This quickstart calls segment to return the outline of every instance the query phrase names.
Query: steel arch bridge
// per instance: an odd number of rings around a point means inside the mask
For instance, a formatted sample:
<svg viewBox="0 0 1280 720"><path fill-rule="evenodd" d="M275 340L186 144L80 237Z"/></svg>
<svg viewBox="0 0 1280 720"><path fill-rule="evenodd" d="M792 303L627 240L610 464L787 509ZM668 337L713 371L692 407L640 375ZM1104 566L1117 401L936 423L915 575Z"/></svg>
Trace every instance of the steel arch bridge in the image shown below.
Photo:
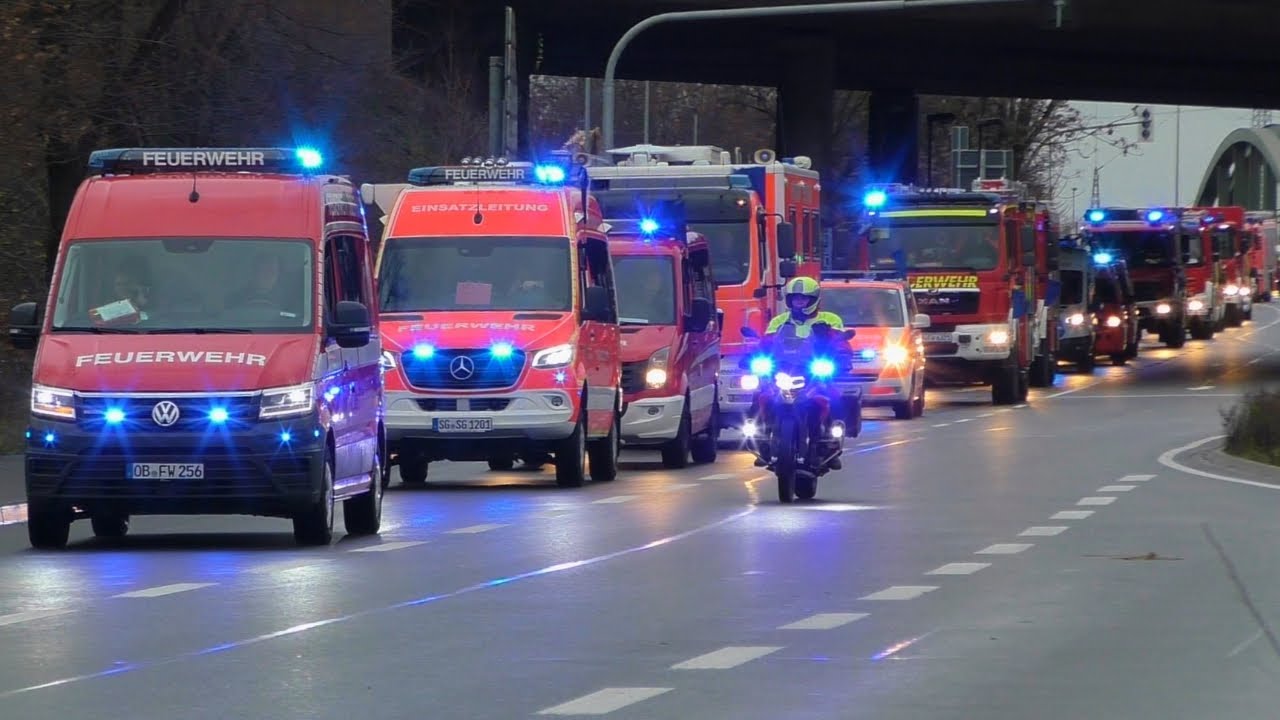
<svg viewBox="0 0 1280 720"><path fill-rule="evenodd" d="M1273 124L1262 128L1244 128L1233 131L1221 142L1204 174L1195 197L1199 206L1242 206L1250 210L1277 210L1277 186L1280 176L1280 125Z"/></svg>

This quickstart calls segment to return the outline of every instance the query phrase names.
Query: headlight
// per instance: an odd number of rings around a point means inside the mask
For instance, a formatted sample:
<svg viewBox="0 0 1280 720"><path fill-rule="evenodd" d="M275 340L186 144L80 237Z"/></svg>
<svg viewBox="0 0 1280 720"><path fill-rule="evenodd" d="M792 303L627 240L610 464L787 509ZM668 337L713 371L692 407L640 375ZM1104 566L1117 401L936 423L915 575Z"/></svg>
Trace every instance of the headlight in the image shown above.
<svg viewBox="0 0 1280 720"><path fill-rule="evenodd" d="M750 420L744 423L741 431L743 436L747 438L752 438L757 434L758 430L756 424Z"/></svg>
<svg viewBox="0 0 1280 720"><path fill-rule="evenodd" d="M34 385L31 392L31 412L37 415L68 420L74 420L76 416L74 401L74 395L72 391L45 386Z"/></svg>
<svg viewBox="0 0 1280 720"><path fill-rule="evenodd" d="M1199 311L1204 309L1204 303L1199 300L1191 300L1188 304L1188 309L1192 311Z"/></svg>
<svg viewBox="0 0 1280 720"><path fill-rule="evenodd" d="M260 419L270 419L307 414L314 408L314 384L308 383L294 386L264 390L262 394L260 413Z"/></svg>
<svg viewBox="0 0 1280 720"><path fill-rule="evenodd" d="M1171 306L1166 303L1161 303L1156 306L1156 313L1160 315L1168 315L1171 311Z"/></svg>
<svg viewBox="0 0 1280 720"><path fill-rule="evenodd" d="M1069 316L1066 320L1069 325L1078 326L1084 324L1084 315L1080 313L1076 313Z"/></svg>
<svg viewBox="0 0 1280 720"><path fill-rule="evenodd" d="M760 385L760 379L758 375L743 375L739 382L740 388L744 390L757 390Z"/></svg>
<svg viewBox="0 0 1280 720"><path fill-rule="evenodd" d="M668 380L667 366L669 355L669 348L662 348L651 355L648 362L648 367L645 377L646 386L650 389L656 389L664 387Z"/></svg>
<svg viewBox="0 0 1280 720"><path fill-rule="evenodd" d="M793 390L804 386L804 378L801 376L792 376L786 373L779 372L775 375L774 380L776 386L781 389L786 390Z"/></svg>
<svg viewBox="0 0 1280 720"><path fill-rule="evenodd" d="M1003 345L1009 343L1009 333L1004 330L994 330L987 337L987 342L994 345Z"/></svg>
<svg viewBox="0 0 1280 720"><path fill-rule="evenodd" d="M389 351L383 350L379 365L385 370L395 369L396 365L395 356Z"/></svg>
<svg viewBox="0 0 1280 720"><path fill-rule="evenodd" d="M1235 296L1239 294L1240 290L1239 286L1232 284L1227 286L1222 290L1226 296Z"/></svg>
<svg viewBox="0 0 1280 720"><path fill-rule="evenodd" d="M574 356L574 346L570 344L564 344L538 351L534 356L532 366L536 368L549 368L562 367L572 363Z"/></svg>
<svg viewBox="0 0 1280 720"><path fill-rule="evenodd" d="M1122 321L1119 317L1115 316L1109 316L1106 321L1106 326L1113 328L1120 326Z"/></svg>
<svg viewBox="0 0 1280 720"><path fill-rule="evenodd" d="M809 366L809 370L811 374L818 378L828 378L834 375L836 368L834 362L826 358L817 358L812 361Z"/></svg>
<svg viewBox="0 0 1280 720"><path fill-rule="evenodd" d="M884 359L886 364L895 366L904 364L908 361L909 354L906 348L900 345L894 344L888 344L884 350Z"/></svg>

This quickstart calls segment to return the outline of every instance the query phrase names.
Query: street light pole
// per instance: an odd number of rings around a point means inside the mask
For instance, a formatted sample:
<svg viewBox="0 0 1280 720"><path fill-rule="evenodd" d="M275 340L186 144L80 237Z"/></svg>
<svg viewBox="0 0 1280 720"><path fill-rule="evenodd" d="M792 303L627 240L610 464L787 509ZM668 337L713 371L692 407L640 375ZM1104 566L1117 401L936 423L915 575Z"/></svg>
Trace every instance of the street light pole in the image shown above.
<svg viewBox="0 0 1280 720"><path fill-rule="evenodd" d="M886 12L941 7L957 7L1000 4L1025 3L1029 0L868 0L859 2L851 2L671 12L650 16L628 29L616 43L607 61L602 88L602 112L603 138L606 149L614 147L614 102L616 67L622 53L636 36L657 25L667 23L741 19Z"/></svg>

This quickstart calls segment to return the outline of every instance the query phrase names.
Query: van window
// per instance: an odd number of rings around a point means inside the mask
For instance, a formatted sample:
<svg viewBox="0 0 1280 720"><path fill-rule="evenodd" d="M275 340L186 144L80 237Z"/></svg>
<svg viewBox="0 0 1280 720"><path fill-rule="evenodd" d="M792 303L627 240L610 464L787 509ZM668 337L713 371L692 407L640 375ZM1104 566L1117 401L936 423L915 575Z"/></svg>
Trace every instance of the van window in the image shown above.
<svg viewBox="0 0 1280 720"><path fill-rule="evenodd" d="M386 242L379 271L380 312L455 311L459 310L570 311L572 301L570 243L568 239L475 236L466 237L392 238Z"/></svg>
<svg viewBox="0 0 1280 720"><path fill-rule="evenodd" d="M315 257L312 245L306 241L271 239L151 238L74 241L67 246L57 288L52 326L54 331L84 330L107 326L114 332L199 331L304 332L313 327Z"/></svg>
<svg viewBox="0 0 1280 720"><path fill-rule="evenodd" d="M846 327L901 327L907 324L903 314L901 292L895 288L851 287L838 289L827 289L822 296L822 309L839 315Z"/></svg>
<svg viewBox="0 0 1280 720"><path fill-rule="evenodd" d="M579 261L579 280L580 286L584 291L580 293L580 304L585 303L585 287L603 287L609 289L611 295L616 293L611 256L608 250L607 243L591 241L581 246ZM612 323L618 322L616 302L614 308L615 313L610 316L605 322Z"/></svg>
<svg viewBox="0 0 1280 720"><path fill-rule="evenodd" d="M671 256L622 256L614 259L617 282L619 322L624 325L674 325L676 317L676 301L674 265Z"/></svg>
<svg viewBox="0 0 1280 720"><path fill-rule="evenodd" d="M326 285L335 285L334 301L355 301L370 307L368 291L365 282L365 264L361 238L343 235L330 238L326 252Z"/></svg>
<svg viewBox="0 0 1280 720"><path fill-rule="evenodd" d="M1084 302L1084 276L1081 271L1071 270L1060 270L1060 305L1077 305Z"/></svg>

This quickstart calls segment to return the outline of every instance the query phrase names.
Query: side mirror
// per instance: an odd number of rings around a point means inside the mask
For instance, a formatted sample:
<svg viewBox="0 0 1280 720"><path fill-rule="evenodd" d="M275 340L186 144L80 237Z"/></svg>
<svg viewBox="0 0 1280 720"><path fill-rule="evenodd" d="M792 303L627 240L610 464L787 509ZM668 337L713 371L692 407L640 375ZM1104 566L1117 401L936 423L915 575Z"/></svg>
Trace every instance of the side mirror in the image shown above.
<svg viewBox="0 0 1280 720"><path fill-rule="evenodd" d="M1035 267L1037 259L1035 251L1028 251L1023 253L1022 258L1022 265L1025 267Z"/></svg>
<svg viewBox="0 0 1280 720"><path fill-rule="evenodd" d="M33 302L25 302L12 307L9 323L9 334L11 345L18 349L34 349L41 331L43 309L40 304Z"/></svg>
<svg viewBox="0 0 1280 720"><path fill-rule="evenodd" d="M369 344L371 336L371 325L369 309L363 303L352 301L340 301L334 311L334 318L329 327L329 333L341 348L360 348Z"/></svg>
<svg viewBox="0 0 1280 720"><path fill-rule="evenodd" d="M706 331L711 319L712 307L711 301L706 298L699 297L692 300L689 316L686 319L686 331L700 333Z"/></svg>
<svg viewBox="0 0 1280 720"><path fill-rule="evenodd" d="M716 313L716 328L717 332L722 332L724 327L725 314L723 309L717 308Z"/></svg>
<svg viewBox="0 0 1280 720"><path fill-rule="evenodd" d="M1185 265L1188 264L1193 264L1192 255L1188 252L1182 252L1181 255L1181 263Z"/></svg>
<svg viewBox="0 0 1280 720"><path fill-rule="evenodd" d="M1212 259L1216 262L1221 260L1221 253L1215 250L1212 254Z"/></svg>
<svg viewBox="0 0 1280 720"><path fill-rule="evenodd" d="M796 277L797 273L797 266L795 260L781 260L779 263L779 274L784 279L788 279Z"/></svg>
<svg viewBox="0 0 1280 720"><path fill-rule="evenodd" d="M912 327L920 329L928 328L931 324L931 319L929 315L920 313L915 315L912 321Z"/></svg>
<svg viewBox="0 0 1280 720"><path fill-rule="evenodd" d="M759 339L760 335L753 329L749 327L743 327L740 332L744 338L753 339Z"/></svg>
<svg viewBox="0 0 1280 720"><path fill-rule="evenodd" d="M607 288L598 286L586 287L584 298L584 307L581 318L585 321L608 322L611 317L611 305L609 293Z"/></svg>
<svg viewBox="0 0 1280 720"><path fill-rule="evenodd" d="M760 299L767 297L767 288L763 287L758 287L754 289L752 294L753 298Z"/></svg>
<svg viewBox="0 0 1280 720"><path fill-rule="evenodd" d="M777 245L779 258L784 259L794 258L796 251L796 246L794 230L794 226L787 222L781 222L776 226L777 236Z"/></svg>

